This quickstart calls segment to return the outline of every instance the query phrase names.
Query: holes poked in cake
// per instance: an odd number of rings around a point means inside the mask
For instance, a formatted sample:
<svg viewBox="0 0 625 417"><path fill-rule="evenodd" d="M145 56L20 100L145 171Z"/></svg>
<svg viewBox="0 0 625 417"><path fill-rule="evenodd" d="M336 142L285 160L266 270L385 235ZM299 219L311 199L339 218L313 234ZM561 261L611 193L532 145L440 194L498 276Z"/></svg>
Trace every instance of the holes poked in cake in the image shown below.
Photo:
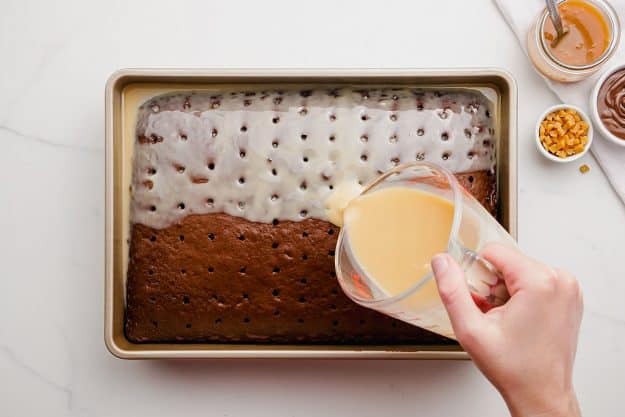
<svg viewBox="0 0 625 417"><path fill-rule="evenodd" d="M438 111L437 110L437 115L442 119L446 119L450 116L452 111L448 108L445 108Z"/></svg>
<svg viewBox="0 0 625 417"><path fill-rule="evenodd" d="M239 268L239 274L244 275L247 273L247 268L244 266L243 266Z"/></svg>
<svg viewBox="0 0 625 417"><path fill-rule="evenodd" d="M179 241L184 242L185 240L185 236L181 234L178 238L179 238Z"/></svg>
<svg viewBox="0 0 625 417"><path fill-rule="evenodd" d="M237 239L240 241L245 241L246 239L245 235L241 233L242 234L238 234Z"/></svg>
<svg viewBox="0 0 625 417"><path fill-rule="evenodd" d="M191 301L189 296L187 295L186 295L182 297L182 303L186 305L190 304Z"/></svg>
<svg viewBox="0 0 625 417"><path fill-rule="evenodd" d="M213 138L217 137L218 134L218 130L215 128L214 127L211 131L211 137Z"/></svg>
<svg viewBox="0 0 625 417"><path fill-rule="evenodd" d="M179 204L178 202L177 208L180 210L185 210L186 206L184 202L180 202Z"/></svg>
<svg viewBox="0 0 625 417"><path fill-rule="evenodd" d="M212 233L208 233L207 238L208 236L208 239L212 241L216 239L216 235L215 234L211 232Z"/></svg>
<svg viewBox="0 0 625 417"><path fill-rule="evenodd" d="M369 139L369 136L366 134L362 134L360 137L360 142L365 143L367 143Z"/></svg>
<svg viewBox="0 0 625 417"><path fill-rule="evenodd" d="M448 132L442 132L441 135L441 140L444 141L448 141L450 137Z"/></svg>
<svg viewBox="0 0 625 417"><path fill-rule="evenodd" d="M151 242L155 242L157 240L157 236L155 235L151 235L149 239Z"/></svg>
<svg viewBox="0 0 625 417"><path fill-rule="evenodd" d="M275 241L271 243L273 244L271 245L272 249L278 249L279 245L279 242Z"/></svg>
<svg viewBox="0 0 625 417"><path fill-rule="evenodd" d="M451 156L451 151L446 151L441 155L441 159L445 161L449 160L449 159Z"/></svg>
<svg viewBox="0 0 625 417"><path fill-rule="evenodd" d="M143 205L134 210L138 219L162 229L164 223L178 221L197 215L228 215L267 224L274 217L289 219L288 224L302 220L300 209L308 209L308 218L324 220L324 211L316 205L316 199L323 199L344 181L367 183L375 178L377 170L385 171L393 167L388 162L394 156L400 157L402 163L424 160L438 161L454 172L460 165L479 172L489 155L483 152L482 142L488 135L487 130L492 123L485 118L484 104L474 118L465 111L468 100L459 100L456 92L447 92L439 99L434 98L433 90L404 89L370 89L371 100L364 102L358 91L348 88L340 101L329 98L316 88L310 99L300 98L298 90L285 90L280 107L274 107L270 101L276 96L275 90L266 92L267 100L262 102L260 88L252 98L250 107L243 106L244 91L238 91L232 98L229 91L223 92L222 105L218 112L210 112L210 100L206 92L198 92L192 97L193 111L182 115L194 122L207 110L201 130L196 131L194 125L172 124L170 130L163 130L164 124L139 131L164 136L165 145L189 152L197 145L197 162L170 155L162 159L164 146L139 146L139 152L159 153L159 161L144 158L132 191L138 196L146 196ZM185 93L177 93L173 101L158 101L162 109L161 114L150 117L171 121L165 113L181 112ZM145 169L151 164L158 170L151 193L139 182L148 179ZM163 196L173 184L182 186L180 191L193 190L197 195ZM460 113L452 104L450 118L442 121L436 113L448 103L459 103ZM249 194L264 179L268 185L259 196ZM181 176L171 167L172 161L186 167ZM442 152L450 148L454 153L445 164L442 159ZM331 181L321 182L317 176L323 173L333 174ZM464 141L465 131L474 133L475 142ZM219 230L220 240L237 240ZM473 146L480 152L473 160L468 152ZM191 187L195 175L206 179L197 182L201 185ZM238 201L248 202L244 211L237 210ZM187 205L182 212L175 208L179 200ZM216 140L211 139L212 128L220 129ZM309 120L297 114L303 109L307 109L306 117L315 117ZM270 237L262 245L268 250L273 241ZM270 122L274 115L281 118L277 126ZM443 130L449 132L449 143L444 143ZM358 143L362 134L367 135L368 143ZM146 204L154 204L157 209L153 215ZM308 183L305 191L298 188L304 179ZM331 113L338 117L335 123L328 123ZM480 134L472 128L481 124L484 131ZM240 187L239 175L245 175L244 187ZM187 143L179 143L180 137L187 134ZM242 124L248 129L246 134L239 134ZM415 109L420 103L424 108L420 114ZM393 124L390 119L393 113L399 117ZM295 252L289 256L297 261L299 253ZM320 254L319 259L326 259L323 247ZM421 150L427 150L427 156L420 157ZM392 95L399 96L399 101L392 100ZM306 166L303 162L305 157L310 158ZM359 119L365 114L367 123ZM279 248L286 248L286 240ZM327 227L320 230L322 236Z"/></svg>
<svg viewBox="0 0 625 417"><path fill-rule="evenodd" d="M191 180L193 184L204 184L209 182L209 178L203 177L192 177Z"/></svg>
<svg viewBox="0 0 625 417"><path fill-rule="evenodd" d="M244 133L248 131L248 129L246 125L242 125L240 128L240 132Z"/></svg>
<svg viewBox="0 0 625 417"><path fill-rule="evenodd" d="M272 296L275 298L279 298L281 293L280 289L274 288L272 291Z"/></svg>
<svg viewBox="0 0 625 417"><path fill-rule="evenodd" d="M279 274L281 272L281 268L278 266L274 266L272 269L272 274Z"/></svg>
<svg viewBox="0 0 625 417"><path fill-rule="evenodd" d="M214 170L216 165L214 161L209 161L207 165L208 169L212 171L213 170Z"/></svg>
<svg viewBox="0 0 625 417"><path fill-rule="evenodd" d="M212 266L208 266L207 271L212 274L213 273L215 272L215 268Z"/></svg>
<svg viewBox="0 0 625 417"><path fill-rule="evenodd" d="M416 155L416 159L417 161L421 161L425 160L425 152L418 152Z"/></svg>
<svg viewBox="0 0 625 417"><path fill-rule="evenodd" d="M278 116L274 116L272 119L272 123L274 124L278 124L280 121L280 117Z"/></svg>

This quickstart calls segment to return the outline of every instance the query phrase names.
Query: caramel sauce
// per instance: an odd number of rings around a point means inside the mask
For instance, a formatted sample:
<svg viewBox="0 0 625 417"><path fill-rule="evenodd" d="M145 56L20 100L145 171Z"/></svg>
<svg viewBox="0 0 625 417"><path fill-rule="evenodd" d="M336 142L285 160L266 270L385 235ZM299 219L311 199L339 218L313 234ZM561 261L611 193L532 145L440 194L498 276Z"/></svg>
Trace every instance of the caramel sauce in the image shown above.
<svg viewBox="0 0 625 417"><path fill-rule="evenodd" d="M588 65L597 61L608 48L611 37L609 26L602 12L593 5L587 2L579 0L570 0L558 5L564 28L569 32L553 46L552 41L558 36L550 17L544 23L544 37L553 56L565 64L576 66Z"/></svg>

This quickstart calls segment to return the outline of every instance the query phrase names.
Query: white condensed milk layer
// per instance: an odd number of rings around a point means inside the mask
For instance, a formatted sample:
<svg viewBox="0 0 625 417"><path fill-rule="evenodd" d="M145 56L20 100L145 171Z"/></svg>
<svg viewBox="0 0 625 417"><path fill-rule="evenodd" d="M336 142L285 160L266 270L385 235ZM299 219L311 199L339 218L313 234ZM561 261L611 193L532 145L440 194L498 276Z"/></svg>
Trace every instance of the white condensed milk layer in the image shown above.
<svg viewBox="0 0 625 417"><path fill-rule="evenodd" d="M145 101L138 109L131 189L130 221L155 228L165 228L192 214L225 213L258 222L271 222L275 219L298 221L310 217L329 221L332 214L326 203L336 190L355 189L370 182L383 172L401 163L421 160L436 163L456 173L493 170L495 161L491 106L486 97L475 91L463 90L371 89L344 89L329 89L280 91L186 92L164 94Z"/></svg>

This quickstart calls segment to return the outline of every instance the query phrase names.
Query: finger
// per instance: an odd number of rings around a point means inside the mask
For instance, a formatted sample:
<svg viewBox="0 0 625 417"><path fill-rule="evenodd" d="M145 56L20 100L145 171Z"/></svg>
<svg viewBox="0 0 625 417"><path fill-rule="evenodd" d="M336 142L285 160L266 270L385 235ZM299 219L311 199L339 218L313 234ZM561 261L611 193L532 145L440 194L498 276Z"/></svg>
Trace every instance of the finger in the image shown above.
<svg viewBox="0 0 625 417"><path fill-rule="evenodd" d="M510 294L513 295L520 289L526 287L542 276L544 272L553 272L550 268L542 264L523 254L518 250L514 248L498 244L488 244L480 251L480 255L492 264L502 275Z"/></svg>
<svg viewBox="0 0 625 417"><path fill-rule="evenodd" d="M461 336L470 332L483 317L481 312L476 305L472 298L462 270L453 258L447 254L443 253L433 257L431 263L437 284L440 296L450 318L451 323L455 333L462 343Z"/></svg>

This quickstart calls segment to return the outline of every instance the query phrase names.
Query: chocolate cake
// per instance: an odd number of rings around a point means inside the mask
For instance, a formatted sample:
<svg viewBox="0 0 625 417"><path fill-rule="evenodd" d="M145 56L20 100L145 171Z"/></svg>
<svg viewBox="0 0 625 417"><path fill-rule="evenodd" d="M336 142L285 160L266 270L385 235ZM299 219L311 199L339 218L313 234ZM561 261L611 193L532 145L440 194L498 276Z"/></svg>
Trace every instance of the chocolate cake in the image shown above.
<svg viewBox="0 0 625 417"><path fill-rule="evenodd" d="M180 92L153 97L138 108L130 210L130 247L127 277L126 336L133 342L181 342L343 344L437 344L454 342L355 305L340 290L334 270L334 252L339 229L329 222L325 202L339 185L348 183L363 186L384 171L400 163L419 160L432 161L450 169L469 191L492 213L496 207L493 126L489 100L475 91L391 89L318 88L309 90Z"/></svg>

